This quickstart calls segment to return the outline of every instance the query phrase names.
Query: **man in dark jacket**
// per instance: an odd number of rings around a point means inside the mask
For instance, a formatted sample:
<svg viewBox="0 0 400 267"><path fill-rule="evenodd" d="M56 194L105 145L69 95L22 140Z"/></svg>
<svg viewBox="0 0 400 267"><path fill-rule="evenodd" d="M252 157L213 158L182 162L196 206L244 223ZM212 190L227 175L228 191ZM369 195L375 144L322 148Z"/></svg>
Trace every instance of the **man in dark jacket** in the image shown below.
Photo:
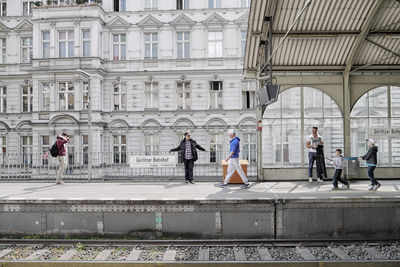
<svg viewBox="0 0 400 267"><path fill-rule="evenodd" d="M180 155L179 156L179 163L184 163L185 171L185 182L188 183L194 184L193 177L193 170L194 162L198 160L198 156L196 148L197 149L207 152L207 150L197 144L195 140L193 140L188 132L187 131L184 135L185 138L182 140L178 147L174 148L169 151L170 153L174 151L179 151Z"/></svg>
<svg viewBox="0 0 400 267"><path fill-rule="evenodd" d="M367 153L363 156L358 158L359 162L361 160L366 160L366 161L368 168L367 174L371 182L371 184L369 190L377 191L376 190L382 185L375 179L374 174L374 172L376 168L377 164L377 156L378 148L375 144L375 139L371 138L367 139L366 139L368 147L369 148Z"/></svg>

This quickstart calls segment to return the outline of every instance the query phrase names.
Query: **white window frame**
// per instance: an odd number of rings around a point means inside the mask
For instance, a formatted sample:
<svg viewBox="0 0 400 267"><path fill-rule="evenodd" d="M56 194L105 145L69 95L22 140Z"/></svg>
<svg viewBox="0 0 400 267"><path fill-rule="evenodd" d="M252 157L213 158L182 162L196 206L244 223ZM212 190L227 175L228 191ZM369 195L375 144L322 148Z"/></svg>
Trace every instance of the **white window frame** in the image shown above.
<svg viewBox="0 0 400 267"><path fill-rule="evenodd" d="M27 112L32 112L33 110L33 86L31 85L23 85L22 88L22 112L26 113ZM25 111L24 106L24 102L25 98L27 101L27 108ZM27 88L27 93L24 93L25 88Z"/></svg>
<svg viewBox="0 0 400 267"><path fill-rule="evenodd" d="M158 0L145 0L145 10L158 10Z"/></svg>
<svg viewBox="0 0 400 267"><path fill-rule="evenodd" d="M33 38L31 37L22 37L21 40L21 49L22 47L21 56L22 54L21 62L24 63L30 63L32 62L33 54ZM26 44L24 44L24 43L26 39L28 43Z"/></svg>
<svg viewBox="0 0 400 267"><path fill-rule="evenodd" d="M28 0L24 0L23 3L22 8L23 6L23 16L31 16L32 14L32 9L34 5L34 3L35 1ZM26 10L25 8L25 4L28 8Z"/></svg>
<svg viewBox="0 0 400 267"><path fill-rule="evenodd" d="M1 64L6 64L7 60L7 40L4 36L3 38L0 38L0 47L1 55L0 60L1 58Z"/></svg>
<svg viewBox="0 0 400 267"><path fill-rule="evenodd" d="M242 81L242 109L252 109L256 108L257 105L256 100L256 85L255 81ZM247 99L251 99L249 101L250 107L247 107Z"/></svg>
<svg viewBox="0 0 400 267"><path fill-rule="evenodd" d="M241 8L249 8L251 4L251 0L241 0Z"/></svg>
<svg viewBox="0 0 400 267"><path fill-rule="evenodd" d="M33 136L29 135L25 136L21 136L21 149L22 157L21 157L23 165L24 164L32 164L32 160L33 142ZM24 139L25 140L27 141L25 145L24 143ZM28 159L27 161L25 160Z"/></svg>
<svg viewBox="0 0 400 267"><path fill-rule="evenodd" d="M50 146L50 136L48 135L41 135L40 137L41 151L43 154L49 150ZM42 165L48 165L49 161L48 162L48 158L42 158ZM45 138L47 138L48 144L45 144Z"/></svg>
<svg viewBox="0 0 400 267"><path fill-rule="evenodd" d="M50 106L51 94L50 83L46 82L41 82L41 109L44 111L50 111ZM45 104L47 101L45 101L46 97L48 100L48 105L49 106L45 106ZM46 87L49 90L45 90Z"/></svg>
<svg viewBox="0 0 400 267"><path fill-rule="evenodd" d="M126 11L126 0L113 0L113 8L114 12L122 12ZM118 8L115 7L115 1L118 1Z"/></svg>
<svg viewBox="0 0 400 267"><path fill-rule="evenodd" d="M240 33L241 41L240 46L241 44L241 57L244 57L245 55L246 41L247 35L247 31L245 30L241 30Z"/></svg>
<svg viewBox="0 0 400 267"><path fill-rule="evenodd" d="M57 32L58 38L58 46L59 58L67 58L74 57L74 31L72 30L62 30ZM65 56L61 56L62 49L61 48L61 44L64 43L65 43ZM60 34L63 33L65 34L65 39L60 39ZM70 39L70 33L72 33L72 39ZM70 52L70 47L72 46L71 55Z"/></svg>
<svg viewBox="0 0 400 267"><path fill-rule="evenodd" d="M223 31L209 31L208 34L208 57L211 58L219 58L223 57ZM221 33L221 37L220 39L216 37L216 33ZM214 55L211 54L211 52L214 52ZM220 50L217 49L220 47Z"/></svg>
<svg viewBox="0 0 400 267"><path fill-rule="evenodd" d="M112 60L126 60L126 34L124 33L114 33L116 34L112 34ZM118 55L115 55L114 46L117 46L118 48ZM114 37L117 36L118 36L118 41L116 42L114 41ZM122 36L125 36L125 40L123 43L122 39ZM124 58L122 52L124 49Z"/></svg>
<svg viewBox="0 0 400 267"><path fill-rule="evenodd" d="M210 9L221 8L221 0L208 0L208 8Z"/></svg>
<svg viewBox="0 0 400 267"><path fill-rule="evenodd" d="M42 31L41 35L42 43L42 57L45 58L50 58L50 31ZM48 39L44 39L45 34L48 34Z"/></svg>
<svg viewBox="0 0 400 267"><path fill-rule="evenodd" d="M242 139L242 143L243 159L245 159L245 154L247 150L248 156L248 161L253 163L257 161L257 137L255 132L247 132L243 134ZM255 150L255 156L256 157L252 158L252 152L253 150L251 149L252 145L255 145L254 152ZM255 135L255 140L254 142L250 141L252 140L252 136L254 137ZM244 137L246 136L247 138Z"/></svg>
<svg viewBox="0 0 400 267"><path fill-rule="evenodd" d="M223 134L216 134L212 133L211 135L210 133L210 145L209 149L210 159L210 163L215 163L219 164L219 162L223 159L224 141L223 142L224 139ZM215 137L216 142L212 142L212 136L216 136ZM215 153L215 161L213 161L212 153ZM222 141L218 142L218 140L219 139Z"/></svg>
<svg viewBox="0 0 400 267"><path fill-rule="evenodd" d="M113 163L116 164L126 164L127 162L127 144L128 142L127 137L126 135L114 134L113 136L112 134L113 142ZM118 143L115 143L115 137L117 137L118 141ZM123 136L125 139L125 143L122 143ZM116 160L116 154L118 154L118 160ZM114 149L117 148L117 151Z"/></svg>
<svg viewBox="0 0 400 267"><path fill-rule="evenodd" d="M155 32L144 33L145 37L145 59L157 59L158 57L158 34L159 33ZM147 36L149 36L149 40L146 40ZM148 55L147 56L147 52L148 50L150 54ZM147 45L149 48L149 50L146 49ZM155 39L157 40L154 40Z"/></svg>
<svg viewBox="0 0 400 267"><path fill-rule="evenodd" d="M127 104L126 106L127 100L127 87L126 83L124 83L118 82L120 83L115 83L113 86L113 110L116 111L125 111L127 108ZM118 99L118 105L116 105L115 100L117 97ZM116 90L117 88L117 92Z"/></svg>
<svg viewBox="0 0 400 267"><path fill-rule="evenodd" d="M75 104L74 105L75 98L75 94L74 96L75 90L74 86L75 87L73 82L68 82L59 82L58 85L58 110L74 110ZM61 107L60 100L60 96L63 95L65 100L65 106L63 107ZM71 93L72 95L72 103L73 103L71 108L68 107L69 100ZM64 84L65 84L65 91L61 91L61 85ZM70 86L71 84L72 86L72 90L69 90Z"/></svg>
<svg viewBox="0 0 400 267"><path fill-rule="evenodd" d="M7 15L7 0L0 0L0 17L8 16Z"/></svg>
<svg viewBox="0 0 400 267"><path fill-rule="evenodd" d="M221 81L211 81L210 84L210 109L223 109L223 82ZM218 88L215 90L214 91L215 87L214 88L215 83L218 83ZM220 107L219 101L220 99L221 105Z"/></svg>
<svg viewBox="0 0 400 267"><path fill-rule="evenodd" d="M82 110L88 110L89 108L89 82L83 82L82 85Z"/></svg>
<svg viewBox="0 0 400 267"><path fill-rule="evenodd" d="M158 109L159 107L159 95L158 82L147 82L145 85L145 109ZM150 97L150 106L151 107L147 106L147 98ZM157 102L154 100L157 99Z"/></svg>
<svg viewBox="0 0 400 267"><path fill-rule="evenodd" d="M176 1L177 3L176 8L177 10L181 10L190 9L190 0L178 0Z"/></svg>
<svg viewBox="0 0 400 267"><path fill-rule="evenodd" d="M87 134L83 134L81 140L82 141L81 146L82 152L81 150L82 156L82 163L83 165L87 165L88 164L89 154L88 156L89 148L89 136Z"/></svg>
<svg viewBox="0 0 400 267"><path fill-rule="evenodd" d="M157 155L159 151L160 137L160 135L158 134L146 134L145 137L145 155Z"/></svg>
<svg viewBox="0 0 400 267"><path fill-rule="evenodd" d="M187 31L179 31L181 32L177 32L176 37L177 35L177 58L180 59L187 59L191 57L191 49L190 45L191 41L191 33ZM182 55L179 54L179 49L180 45L182 47L181 52L182 50ZM186 48L186 44L189 44L188 49L188 55L186 56L187 49ZM182 37L182 39L180 41L178 38L179 35L183 36ZM187 34L189 35L188 39L185 38L186 33Z"/></svg>
<svg viewBox="0 0 400 267"><path fill-rule="evenodd" d="M0 113L6 113L7 111L7 87L3 85L1 86L0 87Z"/></svg>
<svg viewBox="0 0 400 267"><path fill-rule="evenodd" d="M89 29L86 29L82 30L82 56L85 57L90 57L91 55L91 31ZM89 32L89 37L87 38L85 38L85 33ZM85 50L85 44L88 44L88 51Z"/></svg>
<svg viewBox="0 0 400 267"><path fill-rule="evenodd" d="M177 82L177 109L182 110L190 110L191 108L191 82L187 81L179 81L181 82ZM189 103L190 104L186 105L186 100L189 99ZM179 96L182 95L182 97ZM181 103L179 102L182 101Z"/></svg>

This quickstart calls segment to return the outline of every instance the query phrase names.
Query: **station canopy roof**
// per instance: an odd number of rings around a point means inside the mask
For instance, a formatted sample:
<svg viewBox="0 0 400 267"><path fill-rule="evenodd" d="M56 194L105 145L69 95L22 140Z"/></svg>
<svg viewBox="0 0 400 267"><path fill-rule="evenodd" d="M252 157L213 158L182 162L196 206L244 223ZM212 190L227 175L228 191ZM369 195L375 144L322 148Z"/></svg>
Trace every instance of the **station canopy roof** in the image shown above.
<svg viewBox="0 0 400 267"><path fill-rule="evenodd" d="M400 0L312 0L311 4L302 15L272 59L273 71L328 71L341 72L359 70L400 70ZM293 23L296 17L305 6L306 0L252 0L251 4L244 65L245 73L255 75L265 61L264 50L266 46L262 45L262 41L268 41L269 31L269 25L265 18L271 16L273 20L272 29L272 45L274 49Z"/></svg>

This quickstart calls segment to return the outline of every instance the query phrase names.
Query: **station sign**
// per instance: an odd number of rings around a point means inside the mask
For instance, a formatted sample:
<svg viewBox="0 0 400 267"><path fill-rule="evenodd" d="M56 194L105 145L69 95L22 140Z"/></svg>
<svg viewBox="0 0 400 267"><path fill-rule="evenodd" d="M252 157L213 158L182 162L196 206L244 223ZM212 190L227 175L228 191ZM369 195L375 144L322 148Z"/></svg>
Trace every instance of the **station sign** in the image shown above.
<svg viewBox="0 0 400 267"><path fill-rule="evenodd" d="M159 167L157 168L166 167L176 167L176 157L172 155L159 155L155 156L130 156L130 168L140 168Z"/></svg>
<svg viewBox="0 0 400 267"><path fill-rule="evenodd" d="M380 139L400 139L400 128L370 128L368 133L370 134L368 136L373 138Z"/></svg>

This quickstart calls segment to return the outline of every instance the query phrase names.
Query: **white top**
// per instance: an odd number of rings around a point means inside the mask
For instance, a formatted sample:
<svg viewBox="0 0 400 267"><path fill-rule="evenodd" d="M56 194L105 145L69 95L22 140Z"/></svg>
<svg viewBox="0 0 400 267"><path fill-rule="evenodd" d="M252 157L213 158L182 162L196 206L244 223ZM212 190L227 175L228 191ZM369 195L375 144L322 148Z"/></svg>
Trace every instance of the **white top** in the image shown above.
<svg viewBox="0 0 400 267"><path fill-rule="evenodd" d="M310 142L311 147L312 146L317 145L321 145L322 139L322 138L319 134L317 138L316 139L313 135L309 135L311 136L308 136L307 140L305 141ZM315 148L309 148L309 152L317 152Z"/></svg>

